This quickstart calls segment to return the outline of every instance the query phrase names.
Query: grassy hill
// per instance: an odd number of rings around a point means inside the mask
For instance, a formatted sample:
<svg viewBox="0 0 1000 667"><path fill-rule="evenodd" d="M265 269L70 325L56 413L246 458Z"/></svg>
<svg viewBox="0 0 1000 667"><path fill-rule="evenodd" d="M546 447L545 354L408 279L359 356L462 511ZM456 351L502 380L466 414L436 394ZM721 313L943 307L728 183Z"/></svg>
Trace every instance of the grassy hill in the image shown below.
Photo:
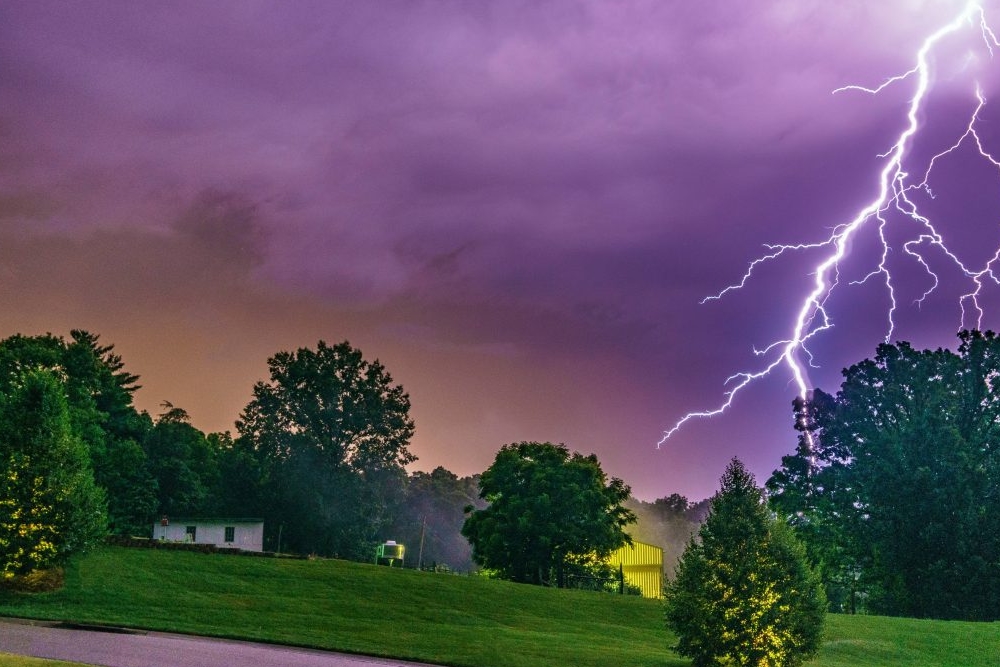
<svg viewBox="0 0 1000 667"><path fill-rule="evenodd" d="M78 560L68 569L66 589L55 593L28 595L0 592L0 615L114 624L134 627L275 642L470 667L634 666L639 667L679 667L689 664L668 650L674 639L664 630L660 605L656 601L586 592L546 589L472 577L451 576L338 561L297 561L108 547ZM1000 663L1000 625L862 617L830 616L822 653L811 665L823 667L920 665L924 667L993 667Z"/></svg>

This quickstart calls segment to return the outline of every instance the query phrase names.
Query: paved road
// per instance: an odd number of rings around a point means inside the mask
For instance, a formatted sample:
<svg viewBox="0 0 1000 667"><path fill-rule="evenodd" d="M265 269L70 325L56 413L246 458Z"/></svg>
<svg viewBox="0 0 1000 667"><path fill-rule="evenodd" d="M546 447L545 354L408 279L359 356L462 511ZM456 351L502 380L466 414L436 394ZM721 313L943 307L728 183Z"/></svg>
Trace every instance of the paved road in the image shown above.
<svg viewBox="0 0 1000 667"><path fill-rule="evenodd" d="M245 665L255 667L420 667L415 663L245 642L230 641L161 633L117 633L60 627L53 624L30 624L26 622L10 622L0 618L0 653L6 653L56 659L110 667L233 667Z"/></svg>

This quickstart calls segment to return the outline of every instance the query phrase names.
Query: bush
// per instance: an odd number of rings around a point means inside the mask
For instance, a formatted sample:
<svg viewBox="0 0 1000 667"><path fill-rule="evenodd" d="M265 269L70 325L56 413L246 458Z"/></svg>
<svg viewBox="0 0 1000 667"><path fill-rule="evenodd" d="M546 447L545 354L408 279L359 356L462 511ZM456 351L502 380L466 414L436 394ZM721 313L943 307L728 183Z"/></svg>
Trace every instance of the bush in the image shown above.
<svg viewBox="0 0 1000 667"><path fill-rule="evenodd" d="M54 591L62 588L65 582L64 568L58 567L42 570L35 570L23 575L10 575L0 580L0 588L20 592L29 592L33 593Z"/></svg>
<svg viewBox="0 0 1000 667"><path fill-rule="evenodd" d="M722 478L722 487L712 500L709 516L687 548L678 565L675 580L665 587L665 612L667 624L678 636L677 652L692 659L695 667L730 665L745 667L789 667L800 664L818 650L826 604L819 577L809 568L804 549L788 528L769 514L754 479L738 459L733 459Z"/></svg>

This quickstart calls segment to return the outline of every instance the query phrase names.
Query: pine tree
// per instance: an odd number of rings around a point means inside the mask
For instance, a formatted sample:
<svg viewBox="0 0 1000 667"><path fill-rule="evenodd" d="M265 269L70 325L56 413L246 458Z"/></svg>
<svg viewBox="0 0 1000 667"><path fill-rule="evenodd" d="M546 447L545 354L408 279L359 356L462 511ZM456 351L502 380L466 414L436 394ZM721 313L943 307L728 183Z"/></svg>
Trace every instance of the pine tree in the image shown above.
<svg viewBox="0 0 1000 667"><path fill-rule="evenodd" d="M156 515L156 479L151 475L146 455L141 446L153 424L149 416L136 410L132 403L132 394L138 388L136 376L125 371L121 357L113 352L113 345L100 345L98 335L73 329L70 341L49 334L38 336L14 335L0 341L0 396L12 396L28 370L49 370L60 384L68 405L69 427L87 448L96 484L105 491L109 529L116 534L145 534Z"/></svg>
<svg viewBox="0 0 1000 667"><path fill-rule="evenodd" d="M0 582L59 564L70 555L91 545L106 532L105 502L101 489L95 485L86 447L72 429L68 406L61 382L49 370L25 371L8 395L0 397Z"/></svg>
<svg viewBox="0 0 1000 667"><path fill-rule="evenodd" d="M804 549L787 526L770 516L754 478L735 457L722 478L720 491L713 497L709 516L682 556L674 581L668 584L665 592L666 622L678 637L677 652L692 659L694 667L707 667L724 664L745 667L786 667L800 664L819 648L826 603L818 576L809 568Z"/></svg>

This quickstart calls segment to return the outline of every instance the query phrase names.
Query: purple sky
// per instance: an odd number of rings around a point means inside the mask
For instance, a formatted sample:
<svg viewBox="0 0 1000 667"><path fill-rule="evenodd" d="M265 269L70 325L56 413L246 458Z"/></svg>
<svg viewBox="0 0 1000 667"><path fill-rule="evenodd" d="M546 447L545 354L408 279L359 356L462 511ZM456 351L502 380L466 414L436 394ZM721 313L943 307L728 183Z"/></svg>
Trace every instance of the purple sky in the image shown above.
<svg viewBox="0 0 1000 667"><path fill-rule="evenodd" d="M50 2L16 0L0 6L0 336L89 329L114 345L143 383L136 402L156 414L163 399L186 409L202 430L229 430L276 351L346 339L383 363L411 395L420 470L442 465L460 474L481 472L505 442L549 439L590 454L647 500L678 491L696 499L712 494L728 459L738 454L763 482L795 444L790 405L796 391L784 369L739 395L730 412L715 420L690 422L657 451L656 442L685 412L716 407L729 374L762 367L753 350L785 337L810 284L817 253L789 255L762 268L744 291L701 306L699 301L737 280L764 244L819 242L874 198L884 153L904 128L913 79L873 95L831 91L846 84L875 85L910 68L922 39L961 10L962 2L806 1L394 2ZM967 143L935 167L932 199L922 200L962 260L981 268L1000 242L1000 173ZM885 334L886 293L876 280L850 287L878 262L873 224L854 244L828 308L837 326L814 340L811 383L834 391L841 368L870 355ZM959 138L976 104L973 81L980 80L988 100L1000 81L1000 53L992 60L978 32L970 27L943 44L933 59L936 87L921 118L928 128L912 145L913 170ZM929 286L929 277L901 251L907 236L889 231L899 304L897 337L921 346L951 345L960 324L957 297L968 286L931 251L942 285L919 309L913 303ZM980 114L983 147L1000 152L1000 115L989 103ZM997 326L996 291L986 294L984 328Z"/></svg>

